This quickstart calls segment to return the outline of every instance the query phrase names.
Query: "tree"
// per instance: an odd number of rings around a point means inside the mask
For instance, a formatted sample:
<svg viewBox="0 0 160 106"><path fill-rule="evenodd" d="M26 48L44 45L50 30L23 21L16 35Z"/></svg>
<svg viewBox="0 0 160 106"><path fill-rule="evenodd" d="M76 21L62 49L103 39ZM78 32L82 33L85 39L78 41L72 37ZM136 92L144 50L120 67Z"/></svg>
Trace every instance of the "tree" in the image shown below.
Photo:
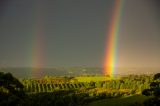
<svg viewBox="0 0 160 106"><path fill-rule="evenodd" d="M159 87L160 83L160 73L156 73L158 74L155 74L153 80L154 78L153 82L150 83L150 89L147 89L143 90L142 94L148 96L153 95L154 97L150 99L149 99L146 101L144 103L145 106L152 106L150 105L159 106L160 104L160 85Z"/></svg>
<svg viewBox="0 0 160 106"><path fill-rule="evenodd" d="M0 94L0 105L8 105L6 106L10 105L8 106L12 105L13 106L17 104L22 101L23 101L24 97L26 96L24 92L23 91L24 86L20 83L18 79L14 78L11 73L6 73L6 74L2 72L0 72L0 89L1 87Z"/></svg>
<svg viewBox="0 0 160 106"><path fill-rule="evenodd" d="M13 94L17 95L19 91L22 91L24 87L23 84L20 83L18 79L14 78L11 73L7 73L5 74L2 72L0 72L0 86L3 87L3 88L8 90L8 92Z"/></svg>
<svg viewBox="0 0 160 106"><path fill-rule="evenodd" d="M158 73L154 75L154 80L160 80L160 73Z"/></svg>

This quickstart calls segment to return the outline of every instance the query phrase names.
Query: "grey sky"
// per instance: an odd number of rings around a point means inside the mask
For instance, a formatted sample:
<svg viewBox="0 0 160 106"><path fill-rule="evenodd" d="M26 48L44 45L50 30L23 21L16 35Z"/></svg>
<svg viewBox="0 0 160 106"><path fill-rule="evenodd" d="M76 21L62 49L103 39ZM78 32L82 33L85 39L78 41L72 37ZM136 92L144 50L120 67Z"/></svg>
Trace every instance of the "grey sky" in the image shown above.
<svg viewBox="0 0 160 106"><path fill-rule="evenodd" d="M70 66L102 66L104 61L106 38L109 25L112 15L114 0L0 0L0 5L0 66L5 67L5 66L24 67L34 67L32 63L34 59L33 53L34 45L36 41L33 37L37 36L40 32L43 37L42 47L43 45L42 51L37 51L37 52L42 52L42 60L45 67ZM160 31L159 4L160 4L158 0L125 0L125 5L123 13L124 14L121 27L121 33L119 34L118 55L118 66L154 67L160 67Z"/></svg>

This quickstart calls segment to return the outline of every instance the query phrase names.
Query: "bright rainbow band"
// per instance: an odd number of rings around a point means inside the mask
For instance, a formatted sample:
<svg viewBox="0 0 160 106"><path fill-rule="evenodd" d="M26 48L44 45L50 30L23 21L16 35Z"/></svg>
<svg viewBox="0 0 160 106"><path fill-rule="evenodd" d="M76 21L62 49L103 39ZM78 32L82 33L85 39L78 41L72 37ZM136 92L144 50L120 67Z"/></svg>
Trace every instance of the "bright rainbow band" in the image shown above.
<svg viewBox="0 0 160 106"><path fill-rule="evenodd" d="M107 34L106 49L105 53L106 57L105 55L104 70L104 75L108 75L112 78L114 77L116 69L116 64L117 54L118 50L117 52L118 46L118 39L120 31L120 27L122 19L123 11L124 0L115 0L115 2L113 10L113 14L111 18L111 23L109 27L109 32Z"/></svg>

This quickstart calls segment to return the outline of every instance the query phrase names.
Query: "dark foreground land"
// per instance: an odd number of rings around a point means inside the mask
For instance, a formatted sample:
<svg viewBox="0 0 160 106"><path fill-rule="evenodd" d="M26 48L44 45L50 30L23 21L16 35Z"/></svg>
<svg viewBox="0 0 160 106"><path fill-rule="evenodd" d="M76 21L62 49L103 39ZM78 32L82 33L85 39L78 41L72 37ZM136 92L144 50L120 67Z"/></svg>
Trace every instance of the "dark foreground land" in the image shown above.
<svg viewBox="0 0 160 106"><path fill-rule="evenodd" d="M66 77L60 77L46 76L40 79L17 79L10 74L11 73L6 73L0 72L0 106L56 106L152 106L152 105L156 106L160 106L160 73L153 75L130 75L121 77L111 78L107 76L88 76Z"/></svg>
<svg viewBox="0 0 160 106"><path fill-rule="evenodd" d="M109 99L99 100L91 103L86 106L134 106L138 105L143 106L143 102L146 101L152 97L150 97L142 95L132 95L134 96L122 97Z"/></svg>

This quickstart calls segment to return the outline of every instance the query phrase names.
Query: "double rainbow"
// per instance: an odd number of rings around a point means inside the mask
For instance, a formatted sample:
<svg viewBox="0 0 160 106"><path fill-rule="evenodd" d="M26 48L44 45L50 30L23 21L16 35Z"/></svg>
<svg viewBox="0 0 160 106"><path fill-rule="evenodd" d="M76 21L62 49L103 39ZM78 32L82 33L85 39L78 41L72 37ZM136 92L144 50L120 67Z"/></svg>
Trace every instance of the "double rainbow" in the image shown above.
<svg viewBox="0 0 160 106"><path fill-rule="evenodd" d="M112 12L113 14L111 18L111 22L109 28L109 32L107 33L107 37L105 55L104 70L104 75L108 75L113 78L116 70L116 64L118 44L118 39L120 31L120 28L122 20L123 11L124 5L123 7L124 3L124 0L115 0L114 5L113 12Z"/></svg>
<svg viewBox="0 0 160 106"><path fill-rule="evenodd" d="M116 68L116 64L118 44L118 39L120 31L120 27L121 25L124 5L124 1L126 0L114 0L114 6L112 14L113 12L113 14L111 18L111 23L109 27L109 30L107 34L107 40L105 54L104 71L104 75L108 75L113 78L115 73ZM33 67L32 74L34 76L41 76L43 75L42 70L42 68L44 64L43 55L44 43L44 39L43 22L42 24L43 20L42 21L41 17L38 17L35 24L37 26L33 26L37 29L34 29L34 36L32 46L32 64L34 68ZM42 8L43 7L41 7L43 3L41 2L38 7L38 16L41 16Z"/></svg>

